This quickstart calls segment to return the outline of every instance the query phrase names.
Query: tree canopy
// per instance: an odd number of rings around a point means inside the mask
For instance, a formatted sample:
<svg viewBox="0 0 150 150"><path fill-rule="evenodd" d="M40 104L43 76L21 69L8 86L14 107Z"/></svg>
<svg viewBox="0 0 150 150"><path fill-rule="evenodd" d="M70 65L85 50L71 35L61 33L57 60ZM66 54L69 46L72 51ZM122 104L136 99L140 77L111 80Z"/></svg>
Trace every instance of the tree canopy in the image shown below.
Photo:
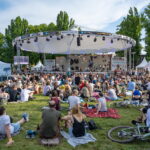
<svg viewBox="0 0 150 150"><path fill-rule="evenodd" d="M132 52L135 52L135 63L136 65L139 61L139 57L140 59L139 54L140 56L141 52L142 47L140 43L141 39L141 31L143 26L142 22L143 18L143 14L139 14L138 9L134 7L135 8L130 8L128 13L126 17L124 17L122 22L121 22L119 26L118 24L117 33L120 34L125 35L130 37L134 39L136 42L136 43L135 47L132 48Z"/></svg>

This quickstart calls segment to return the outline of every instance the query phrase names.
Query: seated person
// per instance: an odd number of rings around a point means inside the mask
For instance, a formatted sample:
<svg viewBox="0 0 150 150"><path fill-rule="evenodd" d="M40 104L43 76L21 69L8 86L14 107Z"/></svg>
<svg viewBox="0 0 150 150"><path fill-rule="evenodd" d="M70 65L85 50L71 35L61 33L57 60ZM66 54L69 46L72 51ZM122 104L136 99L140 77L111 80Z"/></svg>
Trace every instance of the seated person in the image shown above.
<svg viewBox="0 0 150 150"><path fill-rule="evenodd" d="M78 96L78 90L74 89L71 96L68 97L69 108L70 110L74 107L77 106L79 109L80 106L80 102L81 104L80 99Z"/></svg>
<svg viewBox="0 0 150 150"><path fill-rule="evenodd" d="M98 103L96 115L97 114L100 112L106 112L107 111L107 107L106 100L103 94L100 92L99 95Z"/></svg>
<svg viewBox="0 0 150 150"><path fill-rule="evenodd" d="M27 114L23 114L22 119L16 123L11 123L10 121L10 117L11 116L7 115L6 114L5 108L1 106L0 109L0 134L5 135L6 135L8 139L7 146L9 146L13 144L14 142L12 138L11 134L18 132L20 130L21 124L22 124L28 121L28 116Z"/></svg>
<svg viewBox="0 0 150 150"><path fill-rule="evenodd" d="M113 87L114 86L110 86L108 90L106 98L110 100L117 100L118 98L116 94L116 92Z"/></svg>
<svg viewBox="0 0 150 150"><path fill-rule="evenodd" d="M59 121L61 118L61 113L55 109L55 101L49 101L49 105L50 109L47 109L43 110L42 115L42 122L40 126L39 127L39 134L40 138L51 139L59 136L60 131L59 126Z"/></svg>
<svg viewBox="0 0 150 150"><path fill-rule="evenodd" d="M136 86L136 82L135 84L134 79L131 79L131 81L129 81L127 86L127 90L132 91L134 91Z"/></svg>
<svg viewBox="0 0 150 150"><path fill-rule="evenodd" d="M52 97L50 97L50 100L55 101L55 108L56 110L60 110L60 100L61 100L59 96L58 97L58 93L55 89L53 92L52 90Z"/></svg>
<svg viewBox="0 0 150 150"><path fill-rule="evenodd" d="M132 99L133 101L137 101L137 100L141 102L142 100L142 95L137 86L136 88L133 92Z"/></svg>
<svg viewBox="0 0 150 150"><path fill-rule="evenodd" d="M78 107L73 107L71 111L71 113L66 116L63 117L62 120L67 121L67 126L69 130L69 135L71 136L80 137L85 135L85 124L84 119L87 117L83 114L82 113Z"/></svg>
<svg viewBox="0 0 150 150"><path fill-rule="evenodd" d="M32 96L34 92L35 91L31 91L27 89L27 85L23 85L23 89L21 91L21 95L20 93L21 97L21 101L24 102L28 101L31 96L32 98Z"/></svg>

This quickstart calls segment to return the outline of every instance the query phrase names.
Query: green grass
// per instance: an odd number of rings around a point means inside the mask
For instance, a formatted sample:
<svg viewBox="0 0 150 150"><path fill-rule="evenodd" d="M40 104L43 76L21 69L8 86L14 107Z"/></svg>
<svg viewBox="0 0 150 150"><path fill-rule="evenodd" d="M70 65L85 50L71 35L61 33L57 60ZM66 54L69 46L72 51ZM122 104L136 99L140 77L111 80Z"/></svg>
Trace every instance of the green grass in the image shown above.
<svg viewBox="0 0 150 150"><path fill-rule="evenodd" d="M136 109L138 108L117 108L119 112L120 115L122 116L121 119L101 118L96 118L94 119L98 126L100 126L104 129L100 130L96 130L91 132L97 140L95 143L90 143L83 145L78 146L74 148L69 145L66 140L62 138L61 143L59 146L49 147L45 147L38 144L38 136L34 139L27 139L25 138L26 130L35 130L37 126L41 121L41 113L42 113L41 109L42 107L47 105L48 99L48 97L44 97L39 95L37 95L35 100L25 103L12 104L12 103L6 106L7 110L7 114L8 114L14 118L14 122L20 119L22 112L26 112L30 114L30 121L23 125L23 129L22 129L20 134L13 137L14 141L15 141L14 145L10 147L6 147L5 145L7 141L8 140L4 140L0 141L0 150L7 150L5 149L14 150L45 150L49 149L54 150L75 150L73 149L80 150L142 150L150 150L149 141L135 141L131 143L127 144L121 144L110 141L107 137L107 131L111 128L115 126L122 125L131 125L130 121L137 118L137 116L141 113ZM62 104L62 106L67 108L69 106L66 104ZM62 115L66 115L67 111L62 111ZM89 119L88 117L87 120Z"/></svg>

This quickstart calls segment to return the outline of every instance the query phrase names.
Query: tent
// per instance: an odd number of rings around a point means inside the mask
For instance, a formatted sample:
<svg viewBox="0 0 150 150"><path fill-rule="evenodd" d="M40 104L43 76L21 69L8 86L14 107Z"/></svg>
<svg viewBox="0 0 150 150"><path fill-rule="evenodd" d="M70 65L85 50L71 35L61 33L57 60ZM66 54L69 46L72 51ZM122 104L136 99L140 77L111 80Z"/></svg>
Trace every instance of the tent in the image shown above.
<svg viewBox="0 0 150 150"><path fill-rule="evenodd" d="M145 58L145 56L143 60L137 67L136 65L137 70L139 68L145 68L145 67L148 63Z"/></svg>
<svg viewBox="0 0 150 150"><path fill-rule="evenodd" d="M0 76L7 76L11 75L11 64L0 61Z"/></svg>
<svg viewBox="0 0 150 150"><path fill-rule="evenodd" d="M41 62L40 60L35 66L30 69L35 70L40 70L45 68L45 67Z"/></svg>
<svg viewBox="0 0 150 150"><path fill-rule="evenodd" d="M150 63L149 61L145 67L146 70L147 68L150 72Z"/></svg>

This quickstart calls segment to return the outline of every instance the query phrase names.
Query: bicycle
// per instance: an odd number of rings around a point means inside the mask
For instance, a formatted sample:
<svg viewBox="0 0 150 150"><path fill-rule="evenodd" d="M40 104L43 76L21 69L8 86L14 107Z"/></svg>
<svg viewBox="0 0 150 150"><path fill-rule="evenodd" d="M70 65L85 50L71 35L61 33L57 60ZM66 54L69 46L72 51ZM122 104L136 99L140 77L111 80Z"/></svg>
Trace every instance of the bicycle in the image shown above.
<svg viewBox="0 0 150 150"><path fill-rule="evenodd" d="M114 127L109 130L107 135L109 139L110 139L114 142L123 143L128 143L133 141L137 139L140 140L147 140L150 136L150 128L145 126L143 126L137 122L133 122L135 123L135 127L127 126L120 126Z"/></svg>

